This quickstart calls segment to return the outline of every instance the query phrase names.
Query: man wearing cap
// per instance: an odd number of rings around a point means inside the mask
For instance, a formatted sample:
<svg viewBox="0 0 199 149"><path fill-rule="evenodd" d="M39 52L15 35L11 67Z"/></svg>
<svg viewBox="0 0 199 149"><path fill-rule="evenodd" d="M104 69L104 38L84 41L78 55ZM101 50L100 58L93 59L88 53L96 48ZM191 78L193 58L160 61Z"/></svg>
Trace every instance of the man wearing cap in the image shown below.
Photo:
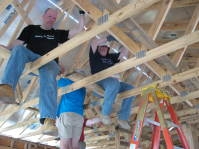
<svg viewBox="0 0 199 149"><path fill-rule="evenodd" d="M94 74L99 72L112 66L121 61L124 56L127 56L128 52L124 47L120 48L120 52L118 53L109 53L110 49L108 45L109 41L108 42L107 37L102 37L104 38L96 38L92 39L90 48L89 59L91 69L91 73ZM124 82L120 82L116 77L111 76L109 77L104 79L97 82L97 84L103 88L104 90L104 102L102 106L101 115L101 121L106 125L110 125L111 123L110 115L112 111L112 105L114 104L117 94L124 91L129 90L133 88L133 86ZM123 100L122 103L121 107L118 113L118 123L120 127L126 129L130 129L128 122L127 122L130 116L131 108L131 104L134 98L135 97L130 97ZM110 39L110 36L108 36L108 39Z"/></svg>

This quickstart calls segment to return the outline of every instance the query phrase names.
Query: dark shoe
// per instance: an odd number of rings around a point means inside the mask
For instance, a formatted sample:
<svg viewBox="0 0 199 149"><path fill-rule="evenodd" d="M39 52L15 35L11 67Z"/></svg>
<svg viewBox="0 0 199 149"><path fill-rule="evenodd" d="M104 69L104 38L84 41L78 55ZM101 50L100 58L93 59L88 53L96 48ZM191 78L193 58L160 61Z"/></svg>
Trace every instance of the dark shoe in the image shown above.
<svg viewBox="0 0 199 149"><path fill-rule="evenodd" d="M58 136L58 131L56 126L55 125L55 120L48 118L46 118L44 122L44 125L42 127L42 133L46 135L54 136Z"/></svg>
<svg viewBox="0 0 199 149"><path fill-rule="evenodd" d="M17 104L15 100L14 93L14 92L11 86L6 84L0 84L0 102L4 103L5 104Z"/></svg>

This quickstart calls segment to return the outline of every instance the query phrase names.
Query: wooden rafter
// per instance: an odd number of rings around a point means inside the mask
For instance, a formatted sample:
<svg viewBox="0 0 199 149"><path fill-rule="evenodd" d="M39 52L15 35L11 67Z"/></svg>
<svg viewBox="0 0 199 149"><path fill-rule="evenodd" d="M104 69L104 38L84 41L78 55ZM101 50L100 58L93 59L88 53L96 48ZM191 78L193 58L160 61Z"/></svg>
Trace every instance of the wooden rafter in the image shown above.
<svg viewBox="0 0 199 149"><path fill-rule="evenodd" d="M16 39L18 35L21 30L21 26L23 26L24 22L32 23L32 22L28 17L27 15L26 17L28 18L26 22L26 18L24 18L25 16L22 16L22 18L19 23L18 23L14 32L14 33L10 39L9 44L8 45L14 41L12 40L15 40ZM23 11L21 13L29 14L33 7L35 2L35 0L33 0L28 3L27 11L23 9L23 5L18 3L16 4L19 8L18 8L15 10L22 9L19 11ZM20 7L19 6L20 4Z"/></svg>
<svg viewBox="0 0 199 149"><path fill-rule="evenodd" d="M172 4L172 8L176 8L187 7L193 6L198 4L199 2L199 0L175 0L173 6ZM153 5L151 8L148 9L153 9L158 7L158 4Z"/></svg>
<svg viewBox="0 0 199 149"><path fill-rule="evenodd" d="M1 46L0 47L1 58L8 59L10 55L10 51L7 49Z"/></svg>
<svg viewBox="0 0 199 149"><path fill-rule="evenodd" d="M156 39L159 32L162 26L169 11L172 5L174 0L163 0L162 4L161 4L159 9L158 14L155 19L155 21L151 26L148 32L148 35L154 40Z"/></svg>
<svg viewBox="0 0 199 149"><path fill-rule="evenodd" d="M0 29L0 36L1 36L5 33L8 28L14 21L17 17L17 12L14 11L12 15L11 14L11 18L8 20L7 24L3 24L5 25ZM28 2L27 0L23 0L21 4L22 7L24 8Z"/></svg>
<svg viewBox="0 0 199 149"><path fill-rule="evenodd" d="M195 69L191 69L187 71L177 74L176 74L173 76L171 76L171 80L165 82L161 80L157 81L155 81L151 84L159 84L160 87L164 87L169 85L170 84L176 84L176 83L184 81L190 79L194 77L197 77L199 74L199 68L193 68ZM134 89L121 93L118 97L119 99L123 99L131 96L135 96L141 94L141 88L146 87L149 85L147 85Z"/></svg>
<svg viewBox="0 0 199 149"><path fill-rule="evenodd" d="M29 17L28 18L28 13L25 12L21 4L16 0L14 0L12 3L16 9L16 12L17 10L18 14L20 14L20 15L26 23L27 24L33 24L33 23Z"/></svg>

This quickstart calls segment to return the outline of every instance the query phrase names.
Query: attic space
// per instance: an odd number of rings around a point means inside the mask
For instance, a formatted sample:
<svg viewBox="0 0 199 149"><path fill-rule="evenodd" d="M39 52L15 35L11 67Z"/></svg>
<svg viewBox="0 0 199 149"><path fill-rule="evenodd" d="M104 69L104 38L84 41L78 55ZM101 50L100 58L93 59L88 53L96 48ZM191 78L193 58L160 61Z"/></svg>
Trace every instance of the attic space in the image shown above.
<svg viewBox="0 0 199 149"><path fill-rule="evenodd" d="M61 78L70 78L75 81L72 84L56 89L58 95L56 100L58 104L62 95L75 91L84 87L86 88L86 95L83 107L85 118L90 119L97 118L101 119L102 115L102 109L106 92L99 84L100 81L109 77L117 76L121 82L125 82L134 87L130 90L118 92L112 107L111 114L109 115L112 125L106 125L102 124L89 127L85 127L84 133L85 135L86 149L175 149L198 149L199 143L199 30L199 0L0 0L0 84L3 84L3 76L6 71L8 62L12 54L12 50L8 48L19 36L25 27L29 25L42 25L42 16L47 8L51 8L56 9L58 13L53 28L59 30L78 30L78 26L81 24L82 10L84 19L83 29L68 40L61 43L50 51L27 63L14 90L15 102L18 104L9 104L3 103L0 97L0 149L56 149L60 148L60 138L58 134L54 135L48 135L43 133L43 128L40 122L40 114L39 97L42 92L40 89L40 68L58 57L61 65L62 74L57 75L57 81ZM89 52L92 48L92 42L93 38L101 39L104 36L111 37L109 45L109 53L113 54L122 53L121 49L126 48L128 55L115 65L96 73L92 74L89 62ZM124 98L135 97L130 107L130 115L128 121L130 129L126 130L120 128L118 123L119 113L123 100ZM51 96L51 90L48 94ZM48 86L48 82L44 85Z"/></svg>

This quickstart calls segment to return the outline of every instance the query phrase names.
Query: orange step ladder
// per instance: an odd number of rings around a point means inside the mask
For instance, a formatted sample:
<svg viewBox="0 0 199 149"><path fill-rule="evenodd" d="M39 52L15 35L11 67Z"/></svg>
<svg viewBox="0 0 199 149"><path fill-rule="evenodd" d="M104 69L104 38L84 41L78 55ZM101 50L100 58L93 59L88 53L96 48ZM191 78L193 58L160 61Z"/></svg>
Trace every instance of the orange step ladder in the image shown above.
<svg viewBox="0 0 199 149"><path fill-rule="evenodd" d="M170 115L173 124L177 126L177 132L179 136L181 142L184 149L190 149L189 145L180 125L180 123L174 110L174 109L170 103L170 97L165 93L158 88L157 85L152 85L142 89L142 96L144 96L146 100L140 105L138 113L136 122L130 142L130 149L138 149L139 145L139 141L141 136L142 130L144 124L145 114L149 101L154 102L155 108L155 113L154 122L160 124L159 126L155 125L153 125L153 130L151 144L150 149L159 149L160 143L160 139L161 131L162 131L166 146L167 149L174 149L174 146L170 135L167 126L163 113L163 109L166 109Z"/></svg>

